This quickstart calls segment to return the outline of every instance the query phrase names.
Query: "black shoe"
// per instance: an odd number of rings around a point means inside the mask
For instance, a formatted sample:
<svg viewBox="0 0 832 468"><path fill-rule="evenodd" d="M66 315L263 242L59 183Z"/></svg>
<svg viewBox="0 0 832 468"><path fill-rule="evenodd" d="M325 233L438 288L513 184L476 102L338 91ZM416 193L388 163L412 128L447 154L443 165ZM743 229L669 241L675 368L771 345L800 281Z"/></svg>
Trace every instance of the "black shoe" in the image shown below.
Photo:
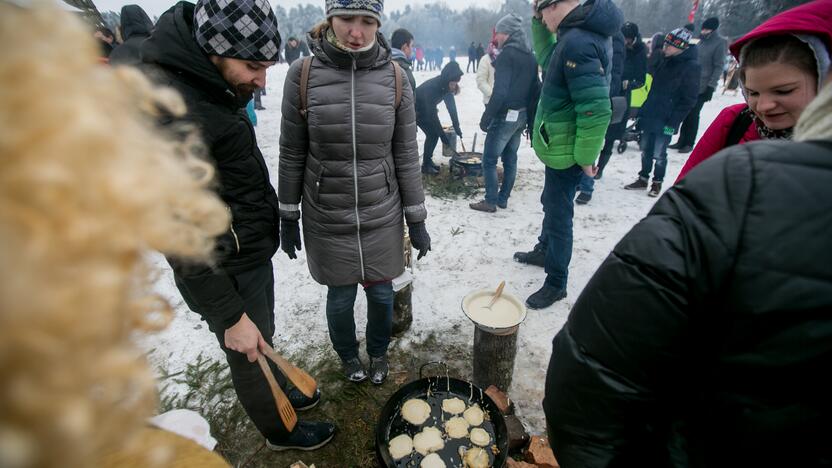
<svg viewBox="0 0 832 468"><path fill-rule="evenodd" d="M382 385L388 376L389 370L388 360L386 356L376 358L370 357L370 380L375 385Z"/></svg>
<svg viewBox="0 0 832 468"><path fill-rule="evenodd" d="M578 196L576 197L575 202L576 204L580 205L584 205L588 204L591 200L592 198L592 194L584 192L580 192Z"/></svg>
<svg viewBox="0 0 832 468"><path fill-rule="evenodd" d="M431 166L427 166L423 165L422 168L422 174L434 176L432 175L438 175L439 173L439 169L435 167Z"/></svg>
<svg viewBox="0 0 832 468"><path fill-rule="evenodd" d="M548 285L544 285L542 288L530 296L526 301L526 305L531 309L537 310L549 307L556 302L566 298L567 294L566 290L557 289Z"/></svg>
<svg viewBox="0 0 832 468"><path fill-rule="evenodd" d="M489 203L484 200L476 203L469 203L469 207L474 210L489 213L495 213L497 210L496 206Z"/></svg>
<svg viewBox="0 0 832 468"><path fill-rule="evenodd" d="M648 196L653 197L658 197L660 195L662 187L662 182L653 182L650 191L648 192Z"/></svg>
<svg viewBox="0 0 832 468"><path fill-rule="evenodd" d="M294 409L298 411L305 411L314 408L319 403L321 396L320 388L319 390L318 388L312 398L309 398L296 388L293 388L287 392L287 396Z"/></svg>
<svg viewBox="0 0 832 468"><path fill-rule="evenodd" d="M594 175L594 180L601 180L603 176L603 170L599 169L595 176Z"/></svg>
<svg viewBox="0 0 832 468"><path fill-rule="evenodd" d="M693 148L690 146L685 146L678 148L678 153L681 154L687 154L691 152Z"/></svg>
<svg viewBox="0 0 832 468"><path fill-rule="evenodd" d="M357 357L344 361L342 361L343 373L348 380L355 383L360 383L367 379L367 374L362 363L358 357Z"/></svg>
<svg viewBox="0 0 832 468"><path fill-rule="evenodd" d="M516 252L514 255L514 260L520 263L532 265L540 267L544 267L545 257L545 251L536 247L533 251L527 252Z"/></svg>
<svg viewBox="0 0 832 468"><path fill-rule="evenodd" d="M498 202L497 205L498 208L503 209L507 209L507 202L501 203Z"/></svg>
<svg viewBox="0 0 832 468"><path fill-rule="evenodd" d="M677 142L677 143L669 145L668 148L669 149L677 150L678 149L682 147L682 146L681 142Z"/></svg>
<svg viewBox="0 0 832 468"><path fill-rule="evenodd" d="M648 183L647 179L644 179L640 177L635 182L624 187L627 190L643 190L647 188L648 187Z"/></svg>
<svg viewBox="0 0 832 468"><path fill-rule="evenodd" d="M333 439L336 429L335 425L327 422L298 421L293 431L281 440L275 441L266 440L266 444L269 449L273 451L299 450L308 451L315 450L322 447Z"/></svg>

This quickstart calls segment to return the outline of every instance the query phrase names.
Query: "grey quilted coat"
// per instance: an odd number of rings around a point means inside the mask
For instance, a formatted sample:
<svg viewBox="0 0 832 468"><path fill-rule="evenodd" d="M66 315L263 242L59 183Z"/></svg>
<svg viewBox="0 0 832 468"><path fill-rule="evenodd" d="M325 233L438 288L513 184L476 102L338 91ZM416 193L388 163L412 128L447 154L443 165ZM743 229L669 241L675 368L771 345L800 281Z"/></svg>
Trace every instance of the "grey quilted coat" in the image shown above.
<svg viewBox="0 0 832 468"><path fill-rule="evenodd" d="M307 118L300 114L300 88L302 61L295 62L290 68L284 86L280 143L278 195L281 217L298 220L302 211L303 236L311 275L317 282L331 287L389 280L404 272L403 237L403 216L409 224L425 221L427 215L419 163L413 94L404 75L400 105L395 107L395 70L391 62L391 50L383 36L378 34L376 44L370 51L349 54L324 40L325 31L312 31L308 40L313 56L307 90Z"/></svg>

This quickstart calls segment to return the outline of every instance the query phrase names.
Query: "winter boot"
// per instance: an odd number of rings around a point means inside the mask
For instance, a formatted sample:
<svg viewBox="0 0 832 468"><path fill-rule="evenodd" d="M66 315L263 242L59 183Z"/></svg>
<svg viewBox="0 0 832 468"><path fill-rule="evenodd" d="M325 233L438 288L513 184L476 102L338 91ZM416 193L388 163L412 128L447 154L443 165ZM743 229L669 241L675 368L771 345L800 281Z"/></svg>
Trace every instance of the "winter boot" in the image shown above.
<svg viewBox="0 0 832 468"><path fill-rule="evenodd" d="M267 440L266 443L268 448L273 451L298 450L309 451L318 449L327 444L334 436L336 428L334 424L324 422L298 421L293 431L287 435L278 440Z"/></svg>
<svg viewBox="0 0 832 468"><path fill-rule="evenodd" d="M370 359L370 376L371 382L375 385L382 385L388 376L389 370L388 360L386 356L376 358L372 357Z"/></svg>
<svg viewBox="0 0 832 468"><path fill-rule="evenodd" d="M293 388L287 392L287 396L293 408L297 411L305 411L314 408L319 402L322 394L318 388L312 398L309 398L296 388Z"/></svg>
<svg viewBox="0 0 832 468"><path fill-rule="evenodd" d="M533 294L526 300L526 304L530 309L537 310L549 307L556 302L566 298L567 294L566 290L558 289L545 284L542 288Z"/></svg>
<svg viewBox="0 0 832 468"><path fill-rule="evenodd" d="M433 176L438 175L439 173L439 169L434 166L428 165L423 165L422 168L422 174Z"/></svg>
<svg viewBox="0 0 832 468"><path fill-rule="evenodd" d="M485 200L478 202L469 204L469 207L474 210L489 213L495 213L497 210L496 206L486 202Z"/></svg>
<svg viewBox="0 0 832 468"><path fill-rule="evenodd" d="M681 141L677 141L677 143L669 145L668 148L669 149L677 150L682 147L682 145Z"/></svg>
<svg viewBox="0 0 832 468"><path fill-rule="evenodd" d="M627 190L643 190L647 188L648 186L648 180L640 177L635 182L624 187Z"/></svg>
<svg viewBox="0 0 832 468"><path fill-rule="evenodd" d="M538 243L531 252L516 252L513 257L515 261L520 263L532 265L540 267L544 267L545 258L546 252Z"/></svg>
<svg viewBox="0 0 832 468"><path fill-rule="evenodd" d="M580 205L584 205L588 204L591 200L592 198L592 194L590 193L584 192L580 192L578 196L576 197L575 202L576 204Z"/></svg>
<svg viewBox="0 0 832 468"><path fill-rule="evenodd" d="M691 153L693 148L690 146L685 146L678 148L678 153L681 154L686 154Z"/></svg>
<svg viewBox="0 0 832 468"><path fill-rule="evenodd" d="M653 197L658 197L660 195L662 188L662 182L653 182L650 189L648 193L648 196Z"/></svg>
<svg viewBox="0 0 832 468"><path fill-rule="evenodd" d="M348 380L354 383L360 383L367 379L367 374L362 363L358 357L347 360L342 360L343 373Z"/></svg>

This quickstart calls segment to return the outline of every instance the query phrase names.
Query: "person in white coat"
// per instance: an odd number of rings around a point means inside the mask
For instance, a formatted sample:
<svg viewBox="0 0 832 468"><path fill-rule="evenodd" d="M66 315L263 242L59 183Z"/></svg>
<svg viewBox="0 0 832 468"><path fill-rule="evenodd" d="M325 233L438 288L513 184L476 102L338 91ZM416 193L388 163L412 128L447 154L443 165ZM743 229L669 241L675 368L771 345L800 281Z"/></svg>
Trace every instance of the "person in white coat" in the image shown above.
<svg viewBox="0 0 832 468"><path fill-rule="evenodd" d="M488 59L482 63L477 72L476 80L478 89L482 92L484 105L487 105L493 92L495 77L495 69L492 62L497 59L498 51L493 36L492 40L489 44L487 51Z"/></svg>

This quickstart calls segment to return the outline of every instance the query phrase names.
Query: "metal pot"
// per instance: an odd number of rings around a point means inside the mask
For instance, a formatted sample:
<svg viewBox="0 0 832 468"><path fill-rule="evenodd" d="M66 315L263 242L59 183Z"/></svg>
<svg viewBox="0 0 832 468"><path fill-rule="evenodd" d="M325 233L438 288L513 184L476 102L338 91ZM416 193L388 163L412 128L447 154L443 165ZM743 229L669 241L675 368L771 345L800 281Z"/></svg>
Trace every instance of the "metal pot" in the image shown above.
<svg viewBox="0 0 832 468"><path fill-rule="evenodd" d="M380 465L389 468L401 468L418 466L423 457L415 450L408 456L397 461L392 458L389 451L389 440L401 434L407 434L412 437L420 431L423 427L411 425L401 417L401 408L405 401L414 398L424 399L432 407L431 416L425 425L441 425L444 418L441 406L444 399L456 397L461 399L469 405L478 404L486 414L486 421L480 426L488 432L492 439L491 450L486 450L489 454L491 466L501 468L505 465L508 455L508 433L504 417L492 399L478 387L467 381L449 377L447 366L441 362L431 362L421 366L419 373L420 379L406 384L388 399L380 413L375 433L376 455ZM445 440L445 448L437 453L451 466L461 466L462 462L458 453L460 447L472 447L469 438ZM430 364L439 364L445 367L445 376L423 377L423 369Z"/></svg>
<svg viewBox="0 0 832 468"><path fill-rule="evenodd" d="M482 153L474 152L465 152L461 153L457 153L451 158L450 165L450 169L453 176L457 178L470 177L478 177L482 175Z"/></svg>

